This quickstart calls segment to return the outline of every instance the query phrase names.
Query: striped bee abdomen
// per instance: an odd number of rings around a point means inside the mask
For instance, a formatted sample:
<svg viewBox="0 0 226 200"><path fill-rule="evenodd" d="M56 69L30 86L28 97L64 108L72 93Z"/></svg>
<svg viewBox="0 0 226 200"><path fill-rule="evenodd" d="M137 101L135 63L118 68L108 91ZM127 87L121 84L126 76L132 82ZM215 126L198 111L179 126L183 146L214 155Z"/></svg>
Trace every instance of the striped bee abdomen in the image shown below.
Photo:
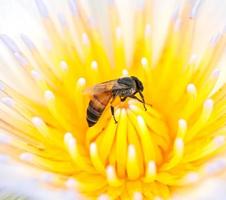
<svg viewBox="0 0 226 200"><path fill-rule="evenodd" d="M87 118L88 126L90 127L94 125L95 123L96 125L96 123L100 117L103 111L102 109L102 111L98 108L96 108L92 105L94 105L92 100L91 100L87 109Z"/></svg>
<svg viewBox="0 0 226 200"><path fill-rule="evenodd" d="M90 127L96 124L104 110L108 103L111 97L111 95L107 94L108 95L104 94L106 95L98 95L100 96L94 95L92 99L90 100L89 105L87 109L87 118L88 126Z"/></svg>

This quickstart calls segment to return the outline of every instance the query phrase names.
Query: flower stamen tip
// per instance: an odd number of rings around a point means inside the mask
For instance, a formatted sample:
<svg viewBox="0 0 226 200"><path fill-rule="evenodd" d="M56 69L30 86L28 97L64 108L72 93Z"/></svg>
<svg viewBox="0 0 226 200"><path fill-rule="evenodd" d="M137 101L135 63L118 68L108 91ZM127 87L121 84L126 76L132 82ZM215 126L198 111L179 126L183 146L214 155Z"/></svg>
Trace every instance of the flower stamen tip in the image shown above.
<svg viewBox="0 0 226 200"><path fill-rule="evenodd" d="M101 194L100 197L99 195L97 199L100 200L110 200L110 197L106 194Z"/></svg>
<svg viewBox="0 0 226 200"><path fill-rule="evenodd" d="M216 146L217 147L221 147L224 143L225 145L225 136L221 135L220 135L218 136L217 136L213 139L214 143Z"/></svg>
<svg viewBox="0 0 226 200"><path fill-rule="evenodd" d="M159 196L155 196L154 199L155 200L163 200L163 198Z"/></svg>
<svg viewBox="0 0 226 200"><path fill-rule="evenodd" d="M183 119L179 119L178 122L178 128L177 137L182 138L184 137L186 132L187 132L187 121Z"/></svg>
<svg viewBox="0 0 226 200"><path fill-rule="evenodd" d="M28 61L26 59L21 53L15 52L14 55L16 59L19 63L20 65L24 67L28 65Z"/></svg>
<svg viewBox="0 0 226 200"><path fill-rule="evenodd" d="M65 183L66 187L70 188L74 188L76 186L76 182L75 179L71 178L69 178Z"/></svg>
<svg viewBox="0 0 226 200"><path fill-rule="evenodd" d="M223 159L219 159L206 164L204 168L204 172L208 174L211 174L216 173L226 168L226 160L222 158Z"/></svg>
<svg viewBox="0 0 226 200"><path fill-rule="evenodd" d="M196 94L197 92L196 86L192 83L189 83L187 86L187 92L191 94Z"/></svg>
<svg viewBox="0 0 226 200"><path fill-rule="evenodd" d="M67 65L66 61L63 60L59 62L61 63L59 64L61 69L64 71L67 71L68 67L68 63Z"/></svg>
<svg viewBox="0 0 226 200"><path fill-rule="evenodd" d="M98 69L98 65L97 61L93 60L91 63L91 67L93 70L97 70Z"/></svg>
<svg viewBox="0 0 226 200"><path fill-rule="evenodd" d="M86 79L84 77L80 77L77 81L77 84L81 86L84 86L86 83Z"/></svg>
<svg viewBox="0 0 226 200"><path fill-rule="evenodd" d="M197 13L201 3L201 0L196 0L193 6L190 14L190 18L193 18L197 16Z"/></svg>
<svg viewBox="0 0 226 200"><path fill-rule="evenodd" d="M117 186L120 185L120 182L117 176L116 171L114 166L110 165L109 164L106 168L106 173L107 179L109 184L113 186Z"/></svg>
<svg viewBox="0 0 226 200"><path fill-rule="evenodd" d="M44 123L42 119L42 118L36 116L32 118L32 123L37 127L39 127L43 125Z"/></svg>
<svg viewBox="0 0 226 200"><path fill-rule="evenodd" d="M95 154L97 150L96 142L95 144L94 142L90 144L90 150L91 154Z"/></svg>
<svg viewBox="0 0 226 200"><path fill-rule="evenodd" d="M199 175L197 172L191 172L188 174L187 175L185 178L185 181L188 183L194 183L198 181L200 176Z"/></svg>
<svg viewBox="0 0 226 200"><path fill-rule="evenodd" d="M33 154L26 152L22 153L19 155L20 160L28 162L31 162L33 159Z"/></svg>
<svg viewBox="0 0 226 200"><path fill-rule="evenodd" d="M149 161L147 164L145 176L146 181L153 181L154 177L155 179L156 173L156 169L157 171L156 166L156 162L152 160L153 161Z"/></svg>
<svg viewBox="0 0 226 200"><path fill-rule="evenodd" d="M176 138L174 144L174 149L176 153L176 154L181 155L183 154L184 146L184 142L182 138Z"/></svg>
<svg viewBox="0 0 226 200"><path fill-rule="evenodd" d="M32 77L36 80L41 80L41 75L38 71L34 70L32 70L31 73Z"/></svg>
<svg viewBox="0 0 226 200"><path fill-rule="evenodd" d="M44 92L44 96L47 101L54 100L55 98L55 96L53 92L49 90L47 90Z"/></svg>
<svg viewBox="0 0 226 200"><path fill-rule="evenodd" d="M42 17L48 17L48 11L43 1L41 0L35 0L37 6Z"/></svg>
<svg viewBox="0 0 226 200"><path fill-rule="evenodd" d="M15 105L15 101L10 97L2 97L1 100L1 102L5 104L6 106L13 107Z"/></svg>
<svg viewBox="0 0 226 200"><path fill-rule="evenodd" d="M128 145L128 156L132 158L136 155L136 153L135 148L133 144L129 144L131 145Z"/></svg>
<svg viewBox="0 0 226 200"><path fill-rule="evenodd" d="M76 148L76 142L75 138L70 138L67 142L69 149L71 149L71 150Z"/></svg>
<svg viewBox="0 0 226 200"><path fill-rule="evenodd" d="M122 32L121 27L116 27L115 34L116 32L116 36L119 40L121 38Z"/></svg>
<svg viewBox="0 0 226 200"><path fill-rule="evenodd" d="M124 76L128 76L129 73L127 69L123 69L122 72L123 77Z"/></svg>
<svg viewBox="0 0 226 200"><path fill-rule="evenodd" d="M82 33L82 40L83 44L87 45L89 43L89 39L87 34L86 33Z"/></svg>
<svg viewBox="0 0 226 200"><path fill-rule="evenodd" d="M189 64L195 64L198 60L198 55L196 54L192 54L189 61Z"/></svg>
<svg viewBox="0 0 226 200"><path fill-rule="evenodd" d="M73 136L71 132L67 132L66 134L65 132L64 138L64 142L67 143L68 143L68 142L72 137L73 139Z"/></svg>
<svg viewBox="0 0 226 200"><path fill-rule="evenodd" d="M74 15L78 12L76 2L73 0L69 0L69 4L70 10L72 14L73 15Z"/></svg>
<svg viewBox="0 0 226 200"><path fill-rule="evenodd" d="M145 122L143 117L139 115L138 114L137 119L138 123L142 126L145 126Z"/></svg>
<svg viewBox="0 0 226 200"><path fill-rule="evenodd" d="M5 87L3 82L1 80L0 83L0 91L4 91L4 89Z"/></svg>
<svg viewBox="0 0 226 200"><path fill-rule="evenodd" d="M204 108L207 109L212 109L214 103L212 99L207 99L204 103Z"/></svg>
<svg viewBox="0 0 226 200"><path fill-rule="evenodd" d="M203 121L207 121L209 118L211 114L213 109L214 101L212 99L209 99L205 100L205 101L203 105L203 109L201 118Z"/></svg>
<svg viewBox="0 0 226 200"><path fill-rule="evenodd" d="M134 192L133 196L133 200L143 200L143 196L141 192Z"/></svg>
<svg viewBox="0 0 226 200"><path fill-rule="evenodd" d="M148 61L146 57L142 57L141 59L141 63L144 67L145 66L148 64Z"/></svg>
<svg viewBox="0 0 226 200"><path fill-rule="evenodd" d="M215 69L212 74L212 75L214 78L218 78L220 76L221 72L221 70L219 69Z"/></svg>
<svg viewBox="0 0 226 200"><path fill-rule="evenodd" d="M151 31L151 25L150 24L146 24L145 29L145 36L146 36L150 35Z"/></svg>
<svg viewBox="0 0 226 200"><path fill-rule="evenodd" d="M5 144L9 143L11 139L10 136L2 133L0 133L0 143Z"/></svg>

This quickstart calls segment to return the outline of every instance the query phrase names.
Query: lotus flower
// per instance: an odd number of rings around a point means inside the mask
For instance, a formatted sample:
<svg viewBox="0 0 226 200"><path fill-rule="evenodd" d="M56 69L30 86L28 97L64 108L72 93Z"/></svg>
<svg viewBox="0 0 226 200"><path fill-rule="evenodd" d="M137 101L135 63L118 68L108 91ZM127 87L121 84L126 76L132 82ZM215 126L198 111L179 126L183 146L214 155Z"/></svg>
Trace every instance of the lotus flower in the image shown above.
<svg viewBox="0 0 226 200"><path fill-rule="evenodd" d="M121 2L109 1L103 9L105 18L101 24L96 22L94 15L90 14L84 1L69 1L69 6L59 14L49 12L45 5L48 1L35 0L46 35L42 39L44 44L30 38L29 35L23 34L15 41L5 34L1 34L1 40L10 52L11 61L3 63L5 58L2 54L2 65L0 90L1 96L0 113L1 143L0 148L2 161L7 159L11 166L19 166L23 169L21 173L23 177L31 177L49 191L69 190L79 192L79 199L169 199L182 188L191 188L191 185L202 180L224 169L226 162L221 156L225 150L226 88L224 84L219 83L220 69L216 67L222 58L226 37L223 26L205 47L204 51L197 56L194 52L194 34L197 27L198 11L200 1L187 1L178 5L171 14L165 34L159 35L164 39L161 47L160 40L155 38L155 24L162 21L153 17L153 11L155 7L151 1L147 0L140 2L131 10L122 11ZM86 110L91 97L84 94L86 88L105 81L121 78L128 76L136 76L143 82L147 111L143 110L143 104L133 99L129 99L124 102L116 101L115 109L116 124L107 105L101 117L93 127L88 127L86 119ZM134 18L125 18L127 12ZM49 2L49 8L54 3Z"/></svg>

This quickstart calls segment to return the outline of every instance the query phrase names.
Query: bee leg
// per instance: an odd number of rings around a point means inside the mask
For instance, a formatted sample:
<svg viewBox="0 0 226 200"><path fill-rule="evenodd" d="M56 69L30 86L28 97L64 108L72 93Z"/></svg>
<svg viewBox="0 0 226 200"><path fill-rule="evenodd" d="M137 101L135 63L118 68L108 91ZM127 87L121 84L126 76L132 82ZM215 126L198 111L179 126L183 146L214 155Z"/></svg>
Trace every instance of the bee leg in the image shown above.
<svg viewBox="0 0 226 200"><path fill-rule="evenodd" d="M113 106L110 106L111 110L111 113L116 124L119 122L115 119L114 108Z"/></svg>
<svg viewBox="0 0 226 200"><path fill-rule="evenodd" d="M134 99L135 99L140 102L143 103L145 103L137 97L135 96L129 96Z"/></svg>
<svg viewBox="0 0 226 200"><path fill-rule="evenodd" d="M139 91L139 93L142 99L143 105L146 112L147 109L145 103L144 97L142 93L142 92Z"/></svg>
<svg viewBox="0 0 226 200"><path fill-rule="evenodd" d="M143 99L141 96L142 100L135 96L129 96L132 98L137 100L143 104L145 111L148 109L146 108L144 99Z"/></svg>
<svg viewBox="0 0 226 200"><path fill-rule="evenodd" d="M125 101L127 97L120 97L120 99L123 103Z"/></svg>

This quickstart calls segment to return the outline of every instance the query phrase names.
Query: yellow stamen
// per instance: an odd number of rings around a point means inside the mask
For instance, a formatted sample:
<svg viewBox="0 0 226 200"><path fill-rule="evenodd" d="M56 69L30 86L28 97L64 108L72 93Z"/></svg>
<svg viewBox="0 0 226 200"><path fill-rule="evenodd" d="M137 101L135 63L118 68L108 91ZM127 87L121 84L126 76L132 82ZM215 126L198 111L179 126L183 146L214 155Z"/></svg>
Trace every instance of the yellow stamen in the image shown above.
<svg viewBox="0 0 226 200"><path fill-rule="evenodd" d="M146 166L146 169L144 181L146 182L150 182L154 181L154 180L156 176L156 165L155 161L149 161Z"/></svg>
<svg viewBox="0 0 226 200"><path fill-rule="evenodd" d="M178 124L177 137L180 138L184 138L185 135L187 131L187 124L186 120L182 119L180 119L179 121L178 119Z"/></svg>
<svg viewBox="0 0 226 200"><path fill-rule="evenodd" d="M140 133L140 137L143 149L145 163L148 163L150 159L151 160L155 160L156 159L155 150L152 139L146 126L144 119L143 120L142 116L138 116L137 119L138 127L139 127L141 132Z"/></svg>
<svg viewBox="0 0 226 200"><path fill-rule="evenodd" d="M139 164L139 159L138 161L136 150L134 145L130 144L129 146L128 144L128 150L127 167L127 174L129 179L133 180L139 177L140 173Z"/></svg>
<svg viewBox="0 0 226 200"><path fill-rule="evenodd" d="M120 116L120 121L117 128L116 143L116 163L117 175L118 173L119 177L123 177L125 176L125 172L127 156L127 132L126 134L127 126L127 119L126 121L127 114L125 109L121 109Z"/></svg>
<svg viewBox="0 0 226 200"><path fill-rule="evenodd" d="M87 165L85 158L83 158L79 151L77 142L76 140L70 132L69 132L64 135L64 142L68 151L74 162L77 166L81 168L81 169Z"/></svg>
<svg viewBox="0 0 226 200"><path fill-rule="evenodd" d="M49 132L48 129L46 125L42 119L43 118L37 117L33 117L32 120L32 122L34 125L44 137L48 137L49 136Z"/></svg>
<svg viewBox="0 0 226 200"><path fill-rule="evenodd" d="M114 167L109 165L110 166L107 166L106 170L106 174L108 182L110 185L115 187L121 185L122 183L118 178Z"/></svg>
<svg viewBox="0 0 226 200"><path fill-rule="evenodd" d="M103 163L102 163L98 154L98 150L96 145L95 143L91 143L90 146L90 152L91 160L95 168L99 171L103 173L105 170Z"/></svg>
<svg viewBox="0 0 226 200"><path fill-rule="evenodd" d="M198 119L194 124L189 131L189 133L187 135L187 140L189 140L194 137L197 133L208 120L209 119L213 109L213 100L211 99L207 99L204 103L203 105L202 112L199 118Z"/></svg>

